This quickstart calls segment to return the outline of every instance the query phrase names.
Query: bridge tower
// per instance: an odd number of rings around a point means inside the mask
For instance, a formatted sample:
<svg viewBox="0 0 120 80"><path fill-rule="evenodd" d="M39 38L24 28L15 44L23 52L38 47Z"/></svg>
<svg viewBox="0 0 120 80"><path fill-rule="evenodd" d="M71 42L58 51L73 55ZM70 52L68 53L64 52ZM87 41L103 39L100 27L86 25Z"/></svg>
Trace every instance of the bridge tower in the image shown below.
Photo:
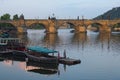
<svg viewBox="0 0 120 80"><path fill-rule="evenodd" d="M27 29L25 23L24 15L22 14L20 17L18 24L17 31L18 29L18 34L26 34L27 33Z"/></svg>

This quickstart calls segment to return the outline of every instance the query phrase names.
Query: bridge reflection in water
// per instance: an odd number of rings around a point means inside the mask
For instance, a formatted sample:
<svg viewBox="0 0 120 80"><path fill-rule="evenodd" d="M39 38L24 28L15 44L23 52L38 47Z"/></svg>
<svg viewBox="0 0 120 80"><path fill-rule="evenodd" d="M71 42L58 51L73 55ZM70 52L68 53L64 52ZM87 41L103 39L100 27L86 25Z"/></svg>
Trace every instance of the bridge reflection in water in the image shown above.
<svg viewBox="0 0 120 80"><path fill-rule="evenodd" d="M56 44L59 40L59 36L56 34L46 34L42 40L44 42L44 46L45 44L47 48L48 47L53 46L54 47L58 45Z"/></svg>
<svg viewBox="0 0 120 80"><path fill-rule="evenodd" d="M40 38L32 38L32 37L28 39L28 43L30 39L30 41L29 45L40 45L50 48L54 49L58 49L58 47L61 47L66 48L66 46L70 46L74 48L75 47L77 46L78 48L81 47L82 47L82 49L83 51L85 47L89 45L96 45L96 47L99 43L101 45L101 49L103 49L104 45L106 48L106 44L107 46L108 51L110 49L111 37L113 37L113 33L108 33L110 32L106 33L101 33L89 31L86 31L89 33L77 33L79 34L69 33L70 30L68 29L65 30L60 30L60 33L58 34L46 34L44 35L39 33Z"/></svg>

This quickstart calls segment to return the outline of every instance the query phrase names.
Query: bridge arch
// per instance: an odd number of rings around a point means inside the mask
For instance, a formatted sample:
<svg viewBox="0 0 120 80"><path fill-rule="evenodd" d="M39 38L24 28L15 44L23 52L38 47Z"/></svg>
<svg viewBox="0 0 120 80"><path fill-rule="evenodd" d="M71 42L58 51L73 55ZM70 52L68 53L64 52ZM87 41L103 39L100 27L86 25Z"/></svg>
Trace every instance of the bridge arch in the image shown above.
<svg viewBox="0 0 120 80"><path fill-rule="evenodd" d="M87 24L87 29L93 31L98 32L100 29L100 27L104 26L100 23L98 23L94 22L96 23L92 23L88 25Z"/></svg>
<svg viewBox="0 0 120 80"><path fill-rule="evenodd" d="M76 25L72 22L68 21L60 21L58 22L57 23L57 29L62 28L74 28L75 26Z"/></svg>
<svg viewBox="0 0 120 80"><path fill-rule="evenodd" d="M0 23L0 30L8 31L12 31L13 32L14 31L15 33L15 30L17 34L17 28L14 24L10 23Z"/></svg>
<svg viewBox="0 0 120 80"><path fill-rule="evenodd" d="M67 28L74 28L75 26L75 24L70 22L65 22L67 23L69 27Z"/></svg>
<svg viewBox="0 0 120 80"><path fill-rule="evenodd" d="M25 28L25 24L23 24L24 22L24 20L2 20L1 22L0 20L0 24L4 23L5 24L9 24L13 26L15 30L13 31L16 32L18 34L24 34L25 33L26 35L27 32Z"/></svg>
<svg viewBox="0 0 120 80"><path fill-rule="evenodd" d="M48 31L48 26L49 26L48 22L44 22L34 21L27 21L25 24L27 28L30 28L32 26L36 27L33 25L38 25L42 26L43 29L45 29L45 31Z"/></svg>
<svg viewBox="0 0 120 80"><path fill-rule="evenodd" d="M5 33L3 32L7 32L9 35L9 37L16 37L18 32L17 27L10 23L0 23L0 34Z"/></svg>
<svg viewBox="0 0 120 80"><path fill-rule="evenodd" d="M113 31L120 31L120 23L117 23L113 25L111 27L112 32Z"/></svg>
<svg viewBox="0 0 120 80"><path fill-rule="evenodd" d="M40 23L34 23L26 27L29 29L46 29L46 26L44 24Z"/></svg>

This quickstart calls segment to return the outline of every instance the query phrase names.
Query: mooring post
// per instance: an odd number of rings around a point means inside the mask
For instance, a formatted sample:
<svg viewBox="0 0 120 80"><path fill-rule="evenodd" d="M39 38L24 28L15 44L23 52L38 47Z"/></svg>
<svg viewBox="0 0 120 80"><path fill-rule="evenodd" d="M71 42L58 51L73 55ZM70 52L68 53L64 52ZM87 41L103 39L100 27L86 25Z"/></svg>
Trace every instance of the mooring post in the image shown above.
<svg viewBox="0 0 120 80"><path fill-rule="evenodd" d="M66 71L66 64L63 64L64 68L65 73Z"/></svg>
<svg viewBox="0 0 120 80"><path fill-rule="evenodd" d="M64 55L64 58L66 58L66 50L64 50L64 54L63 52Z"/></svg>
<svg viewBox="0 0 120 80"><path fill-rule="evenodd" d="M54 53L52 53L52 56L54 56Z"/></svg>
<svg viewBox="0 0 120 80"><path fill-rule="evenodd" d="M26 62L28 62L28 58L29 57L25 58Z"/></svg>
<svg viewBox="0 0 120 80"><path fill-rule="evenodd" d="M60 74L60 70L58 70L58 77Z"/></svg>
<svg viewBox="0 0 120 80"><path fill-rule="evenodd" d="M58 51L58 61L60 59L60 55Z"/></svg>

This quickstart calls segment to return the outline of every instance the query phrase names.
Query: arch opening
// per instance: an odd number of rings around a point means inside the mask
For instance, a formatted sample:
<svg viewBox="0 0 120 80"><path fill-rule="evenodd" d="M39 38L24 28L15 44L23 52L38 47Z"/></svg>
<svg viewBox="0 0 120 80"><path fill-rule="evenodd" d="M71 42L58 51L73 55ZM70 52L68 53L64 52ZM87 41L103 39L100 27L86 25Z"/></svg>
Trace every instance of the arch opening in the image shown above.
<svg viewBox="0 0 120 80"><path fill-rule="evenodd" d="M96 32L99 32L99 28L103 26L99 23L94 23L90 24L87 28L88 30Z"/></svg>
<svg viewBox="0 0 120 80"><path fill-rule="evenodd" d="M13 24L9 23L0 23L0 34L5 33L9 34L9 37L13 37L16 36L17 32L18 32L17 29Z"/></svg>
<svg viewBox="0 0 120 80"><path fill-rule="evenodd" d="M74 28L75 25L69 22L64 22L56 25L58 26L57 29L69 29Z"/></svg>
<svg viewBox="0 0 120 80"><path fill-rule="evenodd" d="M70 28L70 29L75 27L75 25L73 23L67 22L68 28Z"/></svg>
<svg viewBox="0 0 120 80"><path fill-rule="evenodd" d="M32 25L28 26L28 29L37 29L41 30L46 29L45 25L41 23L33 23L35 24L30 24Z"/></svg>
<svg viewBox="0 0 120 80"><path fill-rule="evenodd" d="M118 24L113 25L111 29L111 30L115 32L119 32L120 30L120 23L116 23Z"/></svg>

